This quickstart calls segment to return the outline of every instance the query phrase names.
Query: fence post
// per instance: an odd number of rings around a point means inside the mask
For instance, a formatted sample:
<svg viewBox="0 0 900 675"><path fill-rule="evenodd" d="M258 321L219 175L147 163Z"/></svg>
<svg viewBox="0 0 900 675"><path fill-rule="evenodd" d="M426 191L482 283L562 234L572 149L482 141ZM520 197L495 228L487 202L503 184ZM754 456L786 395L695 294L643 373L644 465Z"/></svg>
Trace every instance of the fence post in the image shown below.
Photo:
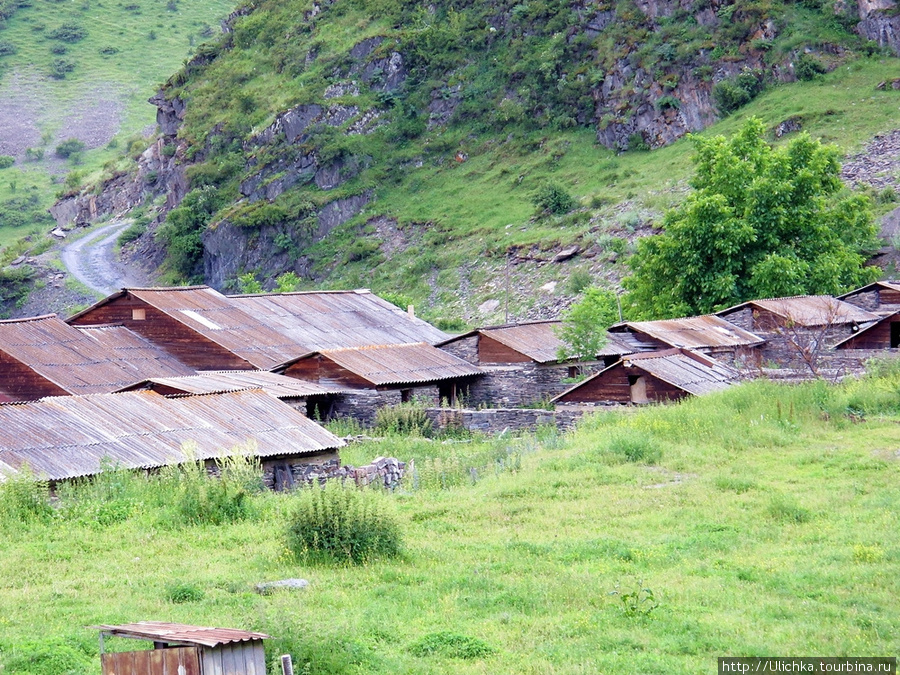
<svg viewBox="0 0 900 675"><path fill-rule="evenodd" d="M281 655L282 675L293 675L293 670L292 659L289 654Z"/></svg>

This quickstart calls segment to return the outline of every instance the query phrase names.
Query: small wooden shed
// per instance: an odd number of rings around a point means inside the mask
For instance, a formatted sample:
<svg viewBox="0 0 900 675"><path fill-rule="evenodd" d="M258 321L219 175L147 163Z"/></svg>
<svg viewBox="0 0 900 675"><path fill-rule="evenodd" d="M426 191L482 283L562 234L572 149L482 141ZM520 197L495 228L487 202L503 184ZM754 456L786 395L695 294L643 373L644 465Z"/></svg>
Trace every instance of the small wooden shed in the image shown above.
<svg viewBox="0 0 900 675"><path fill-rule="evenodd" d="M212 628L165 622L146 621L131 624L99 626L102 675L266 675L265 657L262 640L271 637L265 634L234 629ZM113 636L153 641L153 649L127 652L104 652L104 636Z"/></svg>

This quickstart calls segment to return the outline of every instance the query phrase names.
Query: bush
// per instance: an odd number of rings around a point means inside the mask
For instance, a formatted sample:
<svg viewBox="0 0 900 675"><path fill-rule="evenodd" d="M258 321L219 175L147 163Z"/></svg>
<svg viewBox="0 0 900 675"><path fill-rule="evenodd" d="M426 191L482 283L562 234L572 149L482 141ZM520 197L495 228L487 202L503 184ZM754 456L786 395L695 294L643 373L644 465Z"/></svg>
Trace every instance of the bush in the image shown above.
<svg viewBox="0 0 900 675"><path fill-rule="evenodd" d="M430 437L433 432L433 426L425 411L421 406L411 403L407 403L391 407L384 407L377 410L374 431L381 435L394 435Z"/></svg>
<svg viewBox="0 0 900 675"><path fill-rule="evenodd" d="M194 583L177 582L168 586L165 593L166 598L170 603L178 604L201 601L205 596L204 591Z"/></svg>
<svg viewBox="0 0 900 675"><path fill-rule="evenodd" d="M645 139L642 133L637 132L630 135L627 142L627 150L632 151L645 152L651 150L650 146Z"/></svg>
<svg viewBox="0 0 900 675"><path fill-rule="evenodd" d="M245 478L236 479L228 469L228 462L233 460L226 460L218 463L220 477L209 476L203 461L191 462L175 467L165 467L161 474L163 482L169 487L163 490L167 495L171 511L170 522L189 525L208 524L216 525L242 520L252 515L253 508ZM259 465L255 460L248 459L247 462ZM258 472L261 481L262 471L259 467Z"/></svg>
<svg viewBox="0 0 900 675"><path fill-rule="evenodd" d="M75 62L60 58L52 60L50 67L50 76L55 79L64 79L67 74L75 69Z"/></svg>
<svg viewBox="0 0 900 675"><path fill-rule="evenodd" d="M46 34L51 39L71 43L77 42L87 37L87 31L81 26L71 22L65 23Z"/></svg>
<svg viewBox="0 0 900 675"><path fill-rule="evenodd" d="M333 481L323 486L302 490L299 495L297 509L292 518L287 537L288 547L298 558L313 561L362 564L379 557L394 557L400 554L402 539L399 523L384 507L385 496L372 490L362 490Z"/></svg>
<svg viewBox="0 0 900 675"><path fill-rule="evenodd" d="M14 44L8 41L4 40L0 40L0 56L4 56L14 54L17 50Z"/></svg>
<svg viewBox="0 0 900 675"><path fill-rule="evenodd" d="M546 183L537 191L531 202L541 210L549 212L556 215L559 215L567 213L576 207L577 203L573 197L563 188L557 184L553 183Z"/></svg>
<svg viewBox="0 0 900 675"><path fill-rule="evenodd" d="M0 155L0 169L4 169L13 166L15 162L15 158L11 156L4 155Z"/></svg>
<svg viewBox="0 0 900 675"><path fill-rule="evenodd" d="M489 645L480 639L449 632L440 632L427 635L410 647L410 652L416 656L423 657L436 655L447 658L470 659L484 658L493 654L495 650Z"/></svg>
<svg viewBox="0 0 900 675"><path fill-rule="evenodd" d="M796 61L794 66L795 74L798 80L807 81L812 80L827 72L826 68L819 60L812 56L804 53L799 56Z"/></svg>
<svg viewBox="0 0 900 675"><path fill-rule="evenodd" d="M748 103L761 93L766 88L763 73L757 70L747 69L733 77L719 82L715 84L712 91L713 99L721 115L727 115Z"/></svg>
<svg viewBox="0 0 900 675"><path fill-rule="evenodd" d="M6 523L12 525L20 525L24 523L47 522L52 518L53 512L49 499L49 486L47 481L38 479L27 465L19 473L6 477L0 484L0 518Z"/></svg>
<svg viewBox="0 0 900 675"><path fill-rule="evenodd" d="M139 217L119 235L118 242L120 246L130 243L136 240L146 233L148 224L146 217Z"/></svg>
<svg viewBox="0 0 900 675"><path fill-rule="evenodd" d="M55 150L55 154L59 157L65 159L70 157L85 150L85 143L77 139L68 139L58 145Z"/></svg>

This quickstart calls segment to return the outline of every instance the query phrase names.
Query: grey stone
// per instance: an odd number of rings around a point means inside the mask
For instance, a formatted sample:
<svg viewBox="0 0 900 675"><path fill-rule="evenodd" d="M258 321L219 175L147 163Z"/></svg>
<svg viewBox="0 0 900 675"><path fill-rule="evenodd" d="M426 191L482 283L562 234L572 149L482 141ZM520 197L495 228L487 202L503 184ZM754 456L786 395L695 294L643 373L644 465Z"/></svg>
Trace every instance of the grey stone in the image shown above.
<svg viewBox="0 0 900 675"><path fill-rule="evenodd" d="M303 589L309 586L308 580L297 578L291 578L269 582L264 582L256 584L255 588L258 593L265 595L271 594L277 590L281 590L285 589L290 590Z"/></svg>

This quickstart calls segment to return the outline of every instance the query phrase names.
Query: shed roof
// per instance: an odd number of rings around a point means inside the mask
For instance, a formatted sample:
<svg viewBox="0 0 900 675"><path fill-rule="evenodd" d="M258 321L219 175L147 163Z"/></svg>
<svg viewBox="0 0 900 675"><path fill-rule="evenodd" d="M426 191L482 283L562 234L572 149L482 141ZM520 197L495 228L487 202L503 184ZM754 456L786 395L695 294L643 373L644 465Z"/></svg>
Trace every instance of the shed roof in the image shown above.
<svg viewBox="0 0 900 675"><path fill-rule="evenodd" d="M228 297L236 306L255 316L308 351L382 345L424 342L434 344L447 339L448 335L422 320L411 315L367 290L361 289L352 291L325 291L239 295Z"/></svg>
<svg viewBox="0 0 900 675"><path fill-rule="evenodd" d="M726 317L733 312L748 308L762 309L804 327L866 323L877 320L879 316L854 305L828 295L818 295L814 296L798 296L779 298L751 300L721 311L717 315Z"/></svg>
<svg viewBox="0 0 900 675"><path fill-rule="evenodd" d="M739 381L741 376L737 371L713 359L689 350L681 348L630 355L571 388L552 400L555 402L565 398L612 369L625 367L639 369L691 394L700 395L724 389Z"/></svg>
<svg viewBox="0 0 900 675"><path fill-rule="evenodd" d="M892 323L897 322L900 317L900 311L895 311L880 317L878 321L873 322L839 341L834 344L834 349L845 349L847 344L855 340L870 331L885 323Z"/></svg>
<svg viewBox="0 0 900 675"><path fill-rule="evenodd" d="M102 470L101 462L105 457L124 468L152 468L195 460L213 459L234 452L262 457L311 454L344 446L343 441L286 404L258 389L230 393L167 398L150 391L65 397L51 397L28 403L0 405L0 426L3 430L3 443L0 447L0 472L18 472L26 463L36 473L53 481L95 474Z"/></svg>
<svg viewBox="0 0 900 675"><path fill-rule="evenodd" d="M230 392L245 389L260 389L278 398L302 397L333 394L347 392L346 388L336 385L327 386L266 371L199 371L196 375L181 377L161 377L149 378L122 388L118 391L130 391L138 389L152 389L157 385L174 389L186 394L202 394Z"/></svg>
<svg viewBox="0 0 900 675"><path fill-rule="evenodd" d="M304 358L310 358L318 354L376 386L412 384L420 384L479 375L483 373L481 369L459 358L426 343L415 343L398 345L384 345L343 349L325 350L296 359L282 366L285 367Z"/></svg>
<svg viewBox="0 0 900 675"><path fill-rule="evenodd" d="M150 621L143 621L136 623L117 625L102 625L95 627L104 633L120 637L151 640L161 642L215 647L224 644L267 639L271 637L267 634L227 628L215 628L195 626L184 624Z"/></svg>
<svg viewBox="0 0 900 675"><path fill-rule="evenodd" d="M644 334L671 346L680 348L695 349L726 347L753 346L763 344L766 340L714 315L705 315L673 319L636 322L626 322L612 327L610 332L619 333L636 332Z"/></svg>
<svg viewBox="0 0 900 675"><path fill-rule="evenodd" d="M155 308L259 368L269 368L309 350L269 326L258 314L244 310L231 300L208 286L188 286L161 288L125 288L68 319L70 323L98 308L128 294Z"/></svg>
<svg viewBox="0 0 900 675"><path fill-rule="evenodd" d="M141 337L120 326L79 330L52 314L32 318L0 321L0 350L24 364L36 373L72 394L86 394L110 392L141 377L160 375L185 375L195 372ZM0 374L0 388L2 388L2 374Z"/></svg>
<svg viewBox="0 0 900 675"><path fill-rule="evenodd" d="M876 288L882 288L900 292L900 281L892 280L883 280L873 282L867 285L837 296L836 297L841 300L861 293L870 291Z"/></svg>

